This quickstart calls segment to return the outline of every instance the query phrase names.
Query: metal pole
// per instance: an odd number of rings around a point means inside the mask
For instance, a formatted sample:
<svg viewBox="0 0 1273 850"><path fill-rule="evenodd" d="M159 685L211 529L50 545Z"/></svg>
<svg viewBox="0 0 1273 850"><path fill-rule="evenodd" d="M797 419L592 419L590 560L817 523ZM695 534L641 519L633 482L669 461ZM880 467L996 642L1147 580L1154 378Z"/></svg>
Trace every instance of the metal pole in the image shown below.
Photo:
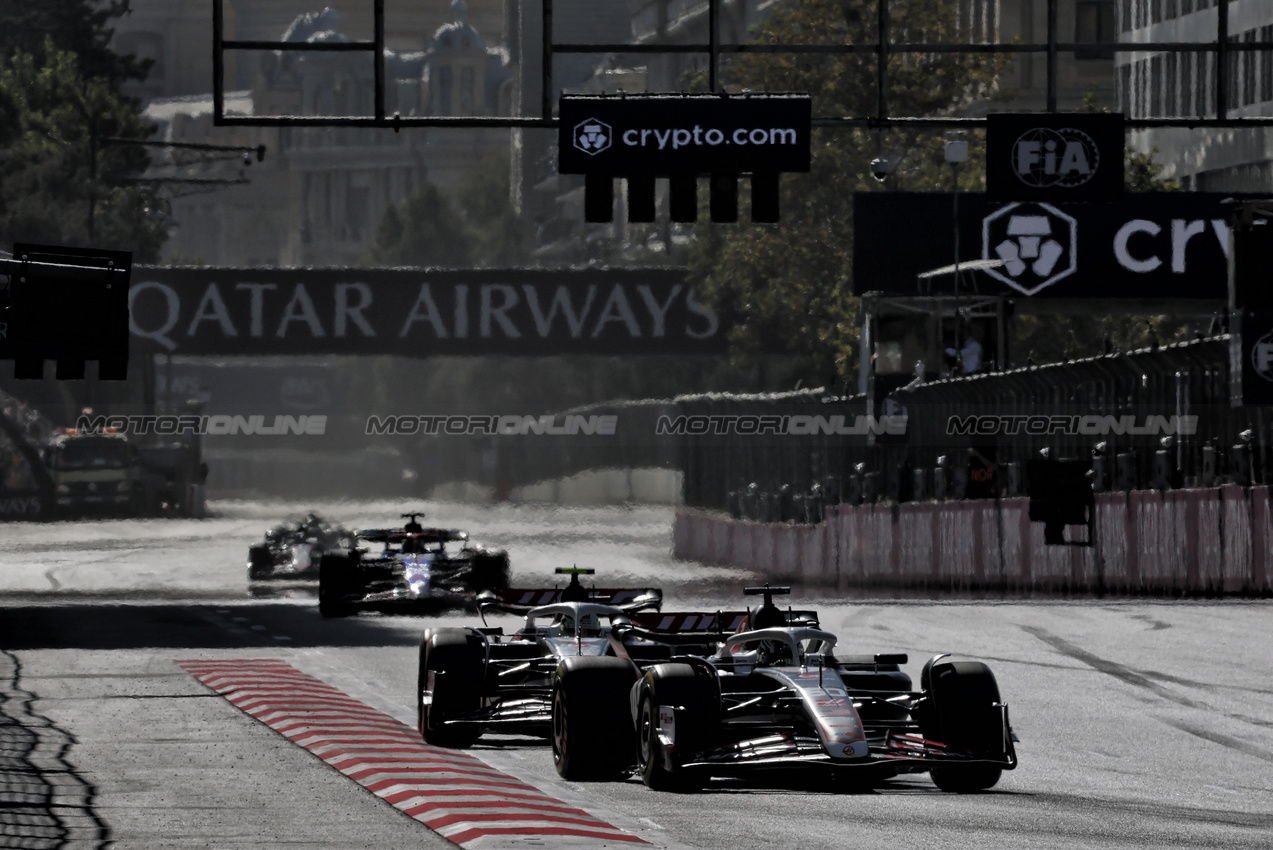
<svg viewBox="0 0 1273 850"><path fill-rule="evenodd" d="M384 0L375 0L373 9L374 15L374 38L375 44L374 73L375 77L374 108L376 118L381 120L385 118L385 47L384 14Z"/></svg>
<svg viewBox="0 0 1273 850"><path fill-rule="evenodd" d="M1228 65L1229 11L1228 0L1218 0L1217 5L1218 22L1217 43L1217 59L1216 78L1217 84L1215 105L1217 118L1223 119L1227 116L1228 104L1227 92L1228 86Z"/></svg>
<svg viewBox="0 0 1273 850"><path fill-rule="evenodd" d="M889 116L887 98L888 26L888 17L887 0L877 0L877 35L878 39L877 48L877 118L886 120Z"/></svg>
<svg viewBox="0 0 1273 850"><path fill-rule="evenodd" d="M718 91L719 38L719 0L709 0L709 90L714 92Z"/></svg>
<svg viewBox="0 0 1273 850"><path fill-rule="evenodd" d="M541 117L546 120L552 119L552 95L551 86L553 61L552 60L552 17L553 11L552 0L542 0L542 66L541 99Z"/></svg>
<svg viewBox="0 0 1273 850"><path fill-rule="evenodd" d="M1057 0L1049 0L1047 9L1048 19L1047 64L1047 112L1057 112L1057 29L1058 7Z"/></svg>
<svg viewBox="0 0 1273 850"><path fill-rule="evenodd" d="M954 347L959 366L959 373L963 373L963 365L961 341L960 290L960 246L958 164L951 163L954 180L953 207L954 276L954 324L955 332Z"/></svg>
<svg viewBox="0 0 1273 850"><path fill-rule="evenodd" d="M213 77L214 123L219 123L224 117L224 50L223 46L224 36L223 30L224 20L223 0L214 0L213 9L213 55L212 59Z"/></svg>
<svg viewBox="0 0 1273 850"><path fill-rule="evenodd" d="M88 207L87 226L88 240L91 245L95 240L95 212L97 168L97 133L96 120L93 118L90 130L89 142Z"/></svg>

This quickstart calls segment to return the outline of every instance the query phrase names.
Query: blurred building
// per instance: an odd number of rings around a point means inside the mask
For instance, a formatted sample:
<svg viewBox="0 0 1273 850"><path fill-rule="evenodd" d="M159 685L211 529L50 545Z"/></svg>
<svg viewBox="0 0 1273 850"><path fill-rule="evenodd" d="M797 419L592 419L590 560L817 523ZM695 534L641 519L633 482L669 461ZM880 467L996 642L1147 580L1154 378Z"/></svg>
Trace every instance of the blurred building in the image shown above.
<svg viewBox="0 0 1273 850"><path fill-rule="evenodd" d="M229 265L358 264L385 208L413 194L426 180L452 190L485 153L507 152L514 167L512 197L542 264L656 259L676 242L679 230L668 223L627 227L620 193L614 224L584 224L581 179L557 175L555 130L412 129L404 132L349 128L219 128L211 126L211 16L205 6L133 0L133 12L115 25L115 48L154 60L150 79L134 86L165 139L268 146L264 163L180 155L160 158L157 178L248 182L167 184L173 233L167 257ZM387 3L388 109L407 115L540 115L565 91L679 91L706 67L706 54L599 54L558 52L552 60L553 92L542 92L542 0L425 0ZM1098 45L1177 40L1205 43L1216 38L1217 12L1213 0L1077 0L1056 4L1057 40L1098 46L1058 54L1054 96L1060 111L1081 109L1087 101L1134 116L1181 117L1215 115L1215 58L1203 52L1115 53ZM371 110L371 64L363 54L226 53L227 109L247 114L369 114ZM1158 148L1165 175L1200 190L1273 189L1273 142L1268 131L1159 129L1129 134L1134 150ZM553 29L557 43L703 44L707 42L707 0L554 0ZM300 5L286 0L225 0L228 39L370 40L373 0L345 0L339 8L295 14ZM1047 43L1048 0L955 0L961 39L970 43ZM1273 107L1273 56L1267 49L1230 55L1229 114L1266 116ZM998 84L1002 99L972 105L968 112L1045 110L1048 102L1046 53L1016 55ZM1264 0L1230 0L1229 27L1231 42L1273 41L1273 8ZM720 40L726 44L746 40L758 21L785 0L727 0L720 5Z"/></svg>
<svg viewBox="0 0 1273 850"><path fill-rule="evenodd" d="M1198 191L1273 192L1273 133L1268 129L1213 129L1157 128L1132 132L1131 145L1140 150L1159 149L1156 160L1164 166L1163 175ZM1148 52L1120 53L1117 62L1118 105L1130 117L1161 118L1216 117L1220 87L1215 52ZM1219 29L1218 5L1206 0L1129 0L1122 4L1118 24L1120 41L1129 44L1178 41L1201 44L1217 41ZM1230 117L1273 116L1273 49L1228 52L1224 104ZM1228 5L1228 43L1273 42L1273 5L1264 0L1231 0Z"/></svg>
<svg viewBox="0 0 1273 850"><path fill-rule="evenodd" d="M265 160L159 148L150 178L162 181L172 232L164 253L168 260L237 266L360 265L384 209L409 197L427 180L447 190L456 187L485 154L508 151L508 131L466 129L394 131L364 128L268 128L214 127L211 65L212 23L208 8L146 0L134 0L132 14L121 19L115 29L115 49L153 60L150 77L131 92L146 99L145 115L158 126L157 140L266 147ZM463 0L427 0L404 10L391 3L386 14L386 109L406 115L507 115L513 104L512 74L504 48L489 47L476 20L498 39L503 39L504 19L502 3L476 0L474 15ZM227 114L372 115L373 65L368 54L226 51ZM331 8L296 16L294 3L226 0L226 39L308 42L371 40L373 20L370 0L350 0L344 13Z"/></svg>

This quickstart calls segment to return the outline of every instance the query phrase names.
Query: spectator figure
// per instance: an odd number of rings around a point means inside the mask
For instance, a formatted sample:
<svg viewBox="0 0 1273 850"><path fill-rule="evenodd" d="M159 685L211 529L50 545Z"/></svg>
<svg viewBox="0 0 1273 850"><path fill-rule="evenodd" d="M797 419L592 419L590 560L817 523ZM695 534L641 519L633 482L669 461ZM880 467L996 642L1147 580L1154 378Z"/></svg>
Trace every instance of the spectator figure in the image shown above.
<svg viewBox="0 0 1273 850"><path fill-rule="evenodd" d="M952 357L958 357L961 374L971 374L980 370L982 354L982 347L978 340L970 333L965 339L963 346L958 352L953 348L946 348L946 354Z"/></svg>

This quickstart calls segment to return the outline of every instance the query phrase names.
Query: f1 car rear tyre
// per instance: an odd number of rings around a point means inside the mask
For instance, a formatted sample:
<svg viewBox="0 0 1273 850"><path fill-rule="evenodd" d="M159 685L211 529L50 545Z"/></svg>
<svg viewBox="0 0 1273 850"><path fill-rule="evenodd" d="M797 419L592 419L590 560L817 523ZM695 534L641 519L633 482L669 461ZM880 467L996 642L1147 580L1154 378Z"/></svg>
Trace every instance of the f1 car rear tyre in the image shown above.
<svg viewBox="0 0 1273 850"><path fill-rule="evenodd" d="M653 790L686 792L700 789L709 777L700 771L685 771L680 766L686 758L710 744L719 725L720 700L718 683L705 671L684 663L666 663L656 665L647 671L639 686L636 714L637 760L643 782ZM675 728L670 764L659 736L661 707L673 707Z"/></svg>
<svg viewBox="0 0 1273 850"><path fill-rule="evenodd" d="M990 757L1005 757L1003 714L999 707L1000 695L993 673L984 663L972 661L957 662L941 660L928 670L928 706L919 718L923 736L952 748ZM1002 768L996 765L978 764L952 764L931 769L932 779L940 790L958 793L973 793L993 787L1001 777Z"/></svg>
<svg viewBox="0 0 1273 850"><path fill-rule="evenodd" d="M273 573L274 561L273 556L268 547L264 545L256 545L249 548L248 565L248 580L258 580L270 578Z"/></svg>
<svg viewBox="0 0 1273 850"><path fill-rule="evenodd" d="M428 744L455 749L464 749L472 746L481 735L481 727L476 724L447 724L448 720L480 708L485 662L484 651L476 636L466 630L445 628L433 631L428 635L421 648L417 689L418 727L423 740Z"/></svg>
<svg viewBox="0 0 1273 850"><path fill-rule="evenodd" d="M346 617L356 612L356 607L348 601L348 597L358 589L357 574L357 554L342 550L335 550L323 555L319 564L319 611L322 616L328 618Z"/></svg>
<svg viewBox="0 0 1273 850"><path fill-rule="evenodd" d="M551 740L554 764L559 775L568 780L608 780L624 778L631 766L635 737L632 726L626 719L629 713L629 695L640 674L635 664L624 657L564 657L553 678Z"/></svg>

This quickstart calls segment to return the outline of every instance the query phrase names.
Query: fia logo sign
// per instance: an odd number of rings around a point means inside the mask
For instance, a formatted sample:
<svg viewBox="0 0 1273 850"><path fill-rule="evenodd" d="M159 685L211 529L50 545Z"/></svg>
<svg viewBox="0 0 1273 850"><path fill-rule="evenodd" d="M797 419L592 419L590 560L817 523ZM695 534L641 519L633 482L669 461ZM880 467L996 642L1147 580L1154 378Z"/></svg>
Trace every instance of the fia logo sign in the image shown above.
<svg viewBox="0 0 1273 850"><path fill-rule="evenodd" d="M1257 340L1251 349L1251 365L1257 375L1266 381L1273 382L1273 331L1269 331Z"/></svg>
<svg viewBox="0 0 1273 850"><path fill-rule="evenodd" d="M590 119L577 124L573 132L573 143L575 148L590 155L596 155L610 148L612 143L613 131L609 124L594 119Z"/></svg>
<svg viewBox="0 0 1273 850"><path fill-rule="evenodd" d="M1070 188L1082 185L1091 179L1101 164L1098 144L1086 133L1073 128L1052 129L1040 127L1029 130L1018 138L1012 147L1012 162L1014 174L1024 184L1032 188L1062 187Z"/></svg>

